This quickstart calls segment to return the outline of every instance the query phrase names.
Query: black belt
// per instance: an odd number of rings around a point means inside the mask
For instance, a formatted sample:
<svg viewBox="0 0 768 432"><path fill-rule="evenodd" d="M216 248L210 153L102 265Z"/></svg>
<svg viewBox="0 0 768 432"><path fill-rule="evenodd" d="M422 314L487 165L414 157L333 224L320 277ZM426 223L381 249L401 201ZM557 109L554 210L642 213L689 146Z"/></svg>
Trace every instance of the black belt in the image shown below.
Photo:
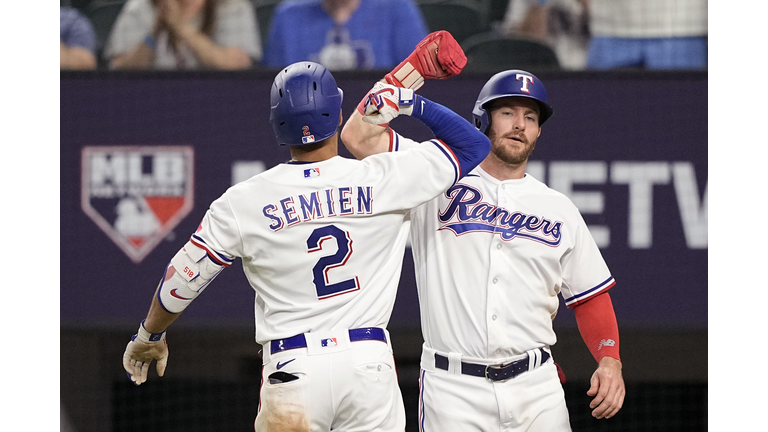
<svg viewBox="0 0 768 432"><path fill-rule="evenodd" d="M480 377L484 377L491 381L501 381L513 378L529 370L529 357L503 365L484 365L461 362L461 373L468 375ZM434 356L435 360L435 367L444 370L449 370L449 358L436 353ZM540 347L541 359L539 364L543 364L550 358L550 354Z"/></svg>
<svg viewBox="0 0 768 432"><path fill-rule="evenodd" d="M374 327L362 328L352 329L348 330L350 342L369 340L375 340L387 343L386 335L382 328ZM270 341L270 353L274 353L287 350L307 347L306 339L303 333L289 338ZM335 341L331 342L330 338L321 341L321 345L324 346L329 343L333 343L335 346Z"/></svg>

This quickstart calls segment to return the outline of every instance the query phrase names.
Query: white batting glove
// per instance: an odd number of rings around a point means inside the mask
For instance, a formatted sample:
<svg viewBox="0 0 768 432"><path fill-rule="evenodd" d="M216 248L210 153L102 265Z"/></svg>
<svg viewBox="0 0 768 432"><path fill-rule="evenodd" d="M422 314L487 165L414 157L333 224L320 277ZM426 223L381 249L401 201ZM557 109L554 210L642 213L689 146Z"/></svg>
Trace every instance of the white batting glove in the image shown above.
<svg viewBox="0 0 768 432"><path fill-rule="evenodd" d="M123 366L129 377L136 385L140 385L147 380L148 370L152 360L157 360L156 369L159 376L163 376L167 363L169 353L165 336L166 332L152 334L145 329L143 320L137 333L133 336L126 348L123 358Z"/></svg>
<svg viewBox="0 0 768 432"><path fill-rule="evenodd" d="M366 97L364 108L364 113L363 120L369 123L379 125L388 123L399 115L411 115L413 110L415 95L413 90L382 83L378 81Z"/></svg>

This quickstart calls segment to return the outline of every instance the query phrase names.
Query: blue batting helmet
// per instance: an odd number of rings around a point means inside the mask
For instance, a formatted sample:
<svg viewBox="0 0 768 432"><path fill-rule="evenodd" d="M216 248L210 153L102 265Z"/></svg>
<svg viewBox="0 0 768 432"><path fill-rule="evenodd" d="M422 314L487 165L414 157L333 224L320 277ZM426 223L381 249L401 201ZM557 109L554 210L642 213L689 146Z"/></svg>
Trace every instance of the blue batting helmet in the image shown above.
<svg viewBox="0 0 768 432"><path fill-rule="evenodd" d="M322 141L334 135L338 131L343 94L331 73L323 65L308 61L291 64L278 73L271 88L271 103L270 122L279 145L306 145Z"/></svg>
<svg viewBox="0 0 768 432"><path fill-rule="evenodd" d="M473 110L474 127L486 134L490 126L490 117L485 105L494 100L506 97L525 97L535 100L539 106L539 125L543 124L553 113L553 109L547 102L547 95L544 86L537 77L530 73L522 70L508 70L496 74L489 79L480 92Z"/></svg>

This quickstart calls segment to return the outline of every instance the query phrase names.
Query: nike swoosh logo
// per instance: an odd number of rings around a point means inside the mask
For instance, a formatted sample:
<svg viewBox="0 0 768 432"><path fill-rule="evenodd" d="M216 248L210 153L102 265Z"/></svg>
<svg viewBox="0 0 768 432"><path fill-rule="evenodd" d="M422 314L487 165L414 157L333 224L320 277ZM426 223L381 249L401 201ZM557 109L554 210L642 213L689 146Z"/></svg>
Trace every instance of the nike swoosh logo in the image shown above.
<svg viewBox="0 0 768 432"><path fill-rule="evenodd" d="M276 366L276 367L278 370L282 368L289 363L290 363L295 360L295 358L284 362L278 362Z"/></svg>
<svg viewBox="0 0 768 432"><path fill-rule="evenodd" d="M191 299L187 298L181 296L176 293L177 289L172 289L170 293L172 296L183 300L189 300Z"/></svg>

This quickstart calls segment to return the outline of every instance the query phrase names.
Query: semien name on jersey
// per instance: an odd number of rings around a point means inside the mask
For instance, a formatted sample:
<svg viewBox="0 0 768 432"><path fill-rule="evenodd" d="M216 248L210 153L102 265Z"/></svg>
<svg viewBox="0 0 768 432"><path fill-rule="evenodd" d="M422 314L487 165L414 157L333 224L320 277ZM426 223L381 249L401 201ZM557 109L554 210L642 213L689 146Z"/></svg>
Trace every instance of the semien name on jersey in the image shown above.
<svg viewBox="0 0 768 432"><path fill-rule="evenodd" d="M373 213L373 186L349 186L343 187L319 190L305 194L285 197L274 203L267 204L263 208L263 213L270 221L269 228L274 231L278 231L285 227L312 220L328 217Z"/></svg>

